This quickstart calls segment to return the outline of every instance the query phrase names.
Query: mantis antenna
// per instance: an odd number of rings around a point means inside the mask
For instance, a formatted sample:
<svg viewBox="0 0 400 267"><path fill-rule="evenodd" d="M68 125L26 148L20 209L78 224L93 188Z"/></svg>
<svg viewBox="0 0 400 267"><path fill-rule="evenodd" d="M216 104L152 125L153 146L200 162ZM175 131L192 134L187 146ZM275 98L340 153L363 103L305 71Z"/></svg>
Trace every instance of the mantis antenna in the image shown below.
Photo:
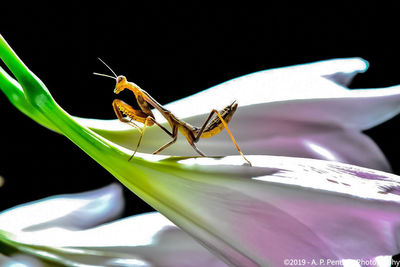
<svg viewBox="0 0 400 267"><path fill-rule="evenodd" d="M116 79L117 77L117 76L115 72L102 60L99 58L98 57L99 61L100 61L112 72L115 77Z"/></svg>
<svg viewBox="0 0 400 267"><path fill-rule="evenodd" d="M93 74L96 75L110 78L115 80L116 78L112 76L104 74L94 72Z"/></svg>

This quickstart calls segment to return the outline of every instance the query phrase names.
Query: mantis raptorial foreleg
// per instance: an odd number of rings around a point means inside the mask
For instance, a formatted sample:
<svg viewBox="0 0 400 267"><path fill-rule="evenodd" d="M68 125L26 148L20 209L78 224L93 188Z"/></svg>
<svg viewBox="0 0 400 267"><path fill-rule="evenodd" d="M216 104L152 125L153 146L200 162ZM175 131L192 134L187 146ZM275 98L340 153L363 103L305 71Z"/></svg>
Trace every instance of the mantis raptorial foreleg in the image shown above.
<svg viewBox="0 0 400 267"><path fill-rule="evenodd" d="M133 108L121 100L117 99L113 101L113 108L115 113L117 117L120 121L128 124L138 129L141 133L136 147L133 154L129 159L130 161L136 153L141 143L142 138L144 134L146 127L155 124L158 126L170 136L173 137L173 134L170 132L163 126L156 121L153 117L149 116L141 111ZM133 120L144 124L143 128L141 128L132 121ZM127 117L122 116L125 114Z"/></svg>

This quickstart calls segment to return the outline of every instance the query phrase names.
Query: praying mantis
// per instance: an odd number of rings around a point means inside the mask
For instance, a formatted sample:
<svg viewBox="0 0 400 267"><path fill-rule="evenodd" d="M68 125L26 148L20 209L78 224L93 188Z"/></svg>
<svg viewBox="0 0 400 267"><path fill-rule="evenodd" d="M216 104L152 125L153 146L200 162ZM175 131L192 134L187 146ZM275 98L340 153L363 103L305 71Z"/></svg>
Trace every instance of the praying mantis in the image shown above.
<svg viewBox="0 0 400 267"><path fill-rule="evenodd" d="M179 132L184 136L189 144L193 147L196 152L202 156L206 156L202 151L197 148L196 143L202 138L209 138L218 134L224 129L226 129L233 143L240 154L251 167L251 163L243 154L227 125L237 109L238 105L235 100L232 104L227 106L220 112L215 109L212 110L201 127L195 127L184 121L177 118L172 112L168 110L160 104L147 92L134 83L127 80L125 76L121 75L117 76L115 72L103 61L99 58L100 61L111 71L114 76L98 73L93 74L110 78L115 79L117 82L113 93L118 94L126 89L132 91L135 96L137 102L140 109L135 109L130 105L119 99L115 99L112 103L114 111L118 119L122 122L132 126L140 131L140 136L136 147L129 161L134 157L139 147L147 126L151 126L156 125L160 128L173 139L152 153L157 154L176 142ZM156 121L153 113L151 107L156 108L167 121L171 128L171 132L162 125ZM144 124L142 129L132 121L135 121ZM212 120L214 114L217 116Z"/></svg>

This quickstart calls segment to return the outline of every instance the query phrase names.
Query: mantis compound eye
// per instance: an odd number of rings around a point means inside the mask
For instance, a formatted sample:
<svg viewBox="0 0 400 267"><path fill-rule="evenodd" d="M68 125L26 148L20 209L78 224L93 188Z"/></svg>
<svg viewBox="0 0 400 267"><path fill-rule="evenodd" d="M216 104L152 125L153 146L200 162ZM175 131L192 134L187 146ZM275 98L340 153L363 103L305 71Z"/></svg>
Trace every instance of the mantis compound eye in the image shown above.
<svg viewBox="0 0 400 267"><path fill-rule="evenodd" d="M117 83L120 83L123 79L123 77L122 76L118 76L116 80Z"/></svg>

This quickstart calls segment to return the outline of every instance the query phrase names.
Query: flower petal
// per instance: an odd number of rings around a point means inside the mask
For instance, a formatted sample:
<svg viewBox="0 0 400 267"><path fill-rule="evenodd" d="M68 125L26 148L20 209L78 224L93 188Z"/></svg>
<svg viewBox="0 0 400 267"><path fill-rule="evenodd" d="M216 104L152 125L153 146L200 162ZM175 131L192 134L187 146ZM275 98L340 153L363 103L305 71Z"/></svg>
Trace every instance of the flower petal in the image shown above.
<svg viewBox="0 0 400 267"><path fill-rule="evenodd" d="M400 178L390 174L338 163L292 158L259 156L249 158L255 166L276 169L273 173L263 175L261 170L254 168L241 172L240 166L228 176L216 175L221 166L231 163L228 157L220 160L202 159L189 159L180 161L181 164L192 164L200 172L197 177L192 173L169 173L167 177L154 178L154 182L171 196L162 200L170 205L170 215L179 226L199 239L212 250L218 250L221 256L232 265L245 266L262 265L281 266L285 258L317 259L360 259L383 255L389 255L398 253L397 231L400 220L399 211L400 197L396 191L400 184ZM209 165L213 162L219 165L213 168ZM173 196L182 200L172 200Z"/></svg>
<svg viewBox="0 0 400 267"><path fill-rule="evenodd" d="M69 215L70 219L80 220L92 215L82 211L82 207L76 204L76 200L83 201L91 199L90 206L96 210L100 208L102 202L110 202L114 209L120 210L124 206L108 196L115 194L120 195L120 187L112 185L101 189L79 194L52 197L15 207L0 214L0 228L12 234L12 242L16 243L21 247L35 247L30 252L35 256L45 255L45 259L52 259L56 262L68 262L76 264L93 264L105 266L155 266L207 266L214 267L226 265L208 251L192 238L159 213L154 212L124 219L85 230L71 229L70 225L65 224L66 218L53 220L48 223L38 224L32 221L33 214L40 217L43 212L48 212L49 207L68 210L70 214L79 215L79 218ZM34 223L18 230L12 223L4 223L11 218L16 221L21 221ZM8 262L18 261L18 257L11 257ZM60 249L53 251L51 247ZM100 223L92 221L93 225Z"/></svg>
<svg viewBox="0 0 400 267"><path fill-rule="evenodd" d="M125 253L139 258L151 266L215 266L227 266L213 255L190 236L177 227L162 215L154 212L128 218L92 229L78 232L79 239L70 238L70 247L78 247L97 251Z"/></svg>
<svg viewBox="0 0 400 267"><path fill-rule="evenodd" d="M264 156L254 156L250 158L255 167L236 165L241 163L240 157L234 156L221 159L199 158L182 159L178 162L185 165L178 168L167 166L164 175L156 174L160 170L148 169L148 175L152 177L153 190L152 197L158 199L157 204L160 210L212 251L231 265L246 266L272 265L281 266L285 258L299 258L309 261L315 259L331 260L372 258L381 255L390 255L398 252L397 230L400 222L399 210L400 202L400 177L386 173L338 163L307 159ZM67 230L53 228L35 232L26 232L14 241L53 246L57 247L63 245L85 251L103 251L120 253L119 257L127 253L135 259L148 260L144 255L129 254L130 249L111 248L119 243L122 247L132 241L128 236L120 235L114 230L129 222L120 221L116 223L72 234ZM141 247L151 243L149 237L170 223L161 219L154 223L149 222L150 215L134 225L142 235L136 237L135 246ZM115 239L110 237L100 241L98 237L105 237L112 233L116 234ZM59 236L59 241L45 236ZM66 251L57 254L65 255ZM132 177L131 182L137 179Z"/></svg>
<svg viewBox="0 0 400 267"><path fill-rule="evenodd" d="M338 94L346 93L346 88L337 83L327 79L325 76L333 76L345 73L351 77L358 73L367 70L367 64L364 60L356 58L338 59L275 69L261 71L242 76L223 83L181 100L172 103L165 106L173 111L179 117L186 118L202 114L207 114L212 108L222 108L229 104L234 100L238 101L240 107L265 103L305 99L331 98Z"/></svg>
<svg viewBox="0 0 400 267"><path fill-rule="evenodd" d="M13 257L9 257L3 256L0 254L0 266L5 267L41 267L45 266L43 265L36 259L32 257L30 257L26 255L16 254L18 255L13 255Z"/></svg>
<svg viewBox="0 0 400 267"><path fill-rule="evenodd" d="M28 231L38 231L36 230L56 227L62 227L72 229L82 229L94 226L101 223L112 219L119 215L122 211L124 204L121 187L115 183L101 189L79 194L67 195L61 195L48 198L32 203L25 205L18 206L0 213L0 229L6 229L10 232Z"/></svg>

